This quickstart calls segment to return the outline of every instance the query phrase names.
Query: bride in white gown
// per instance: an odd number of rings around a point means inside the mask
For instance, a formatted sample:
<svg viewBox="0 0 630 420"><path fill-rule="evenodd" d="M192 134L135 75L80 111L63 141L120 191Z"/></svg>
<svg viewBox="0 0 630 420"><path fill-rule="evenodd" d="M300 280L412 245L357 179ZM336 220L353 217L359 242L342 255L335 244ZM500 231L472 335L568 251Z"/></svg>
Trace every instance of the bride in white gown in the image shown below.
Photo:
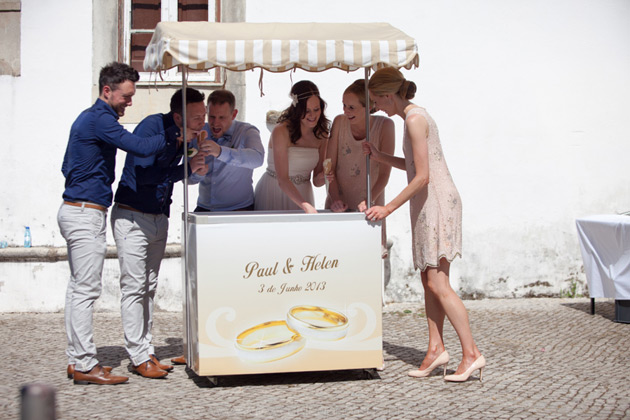
<svg viewBox="0 0 630 420"><path fill-rule="evenodd" d="M316 213L312 185L319 187L324 184L323 161L325 157L326 142L329 134L330 121L326 118L324 112L326 104L320 96L317 86L309 81L300 81L291 88L292 104L281 114L277 126L273 129L269 143L268 162L267 169L257 184L255 191L255 210L302 210L308 213ZM311 172L313 176L313 184L311 184Z"/></svg>

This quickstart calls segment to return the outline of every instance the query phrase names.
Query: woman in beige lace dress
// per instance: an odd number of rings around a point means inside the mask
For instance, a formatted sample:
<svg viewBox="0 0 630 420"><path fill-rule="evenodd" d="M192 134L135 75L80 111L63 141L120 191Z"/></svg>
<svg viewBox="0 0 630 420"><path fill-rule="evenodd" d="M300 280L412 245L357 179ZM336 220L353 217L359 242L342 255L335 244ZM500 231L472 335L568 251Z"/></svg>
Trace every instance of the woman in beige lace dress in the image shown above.
<svg viewBox="0 0 630 420"><path fill-rule="evenodd" d="M407 171L408 185L392 200L385 206L374 206L364 210L369 220L382 220L409 200L412 229L414 264L415 268L421 270L421 277L425 295L425 303L429 332L428 350L418 370L409 371L409 375L415 377L427 377L435 368L443 366L444 376L449 357L443 342L443 323L447 316L459 337L462 349L462 360L454 374L445 376L445 380L459 382L467 380L474 371L480 370L479 380L481 380L486 361L478 349L472 336L467 313L463 303L448 283L450 263L457 255L461 256L461 227L462 209L461 200L450 174L443 155L436 124L425 109L409 101L415 96L416 86L414 82L406 80L399 70L392 68L384 68L374 73L368 84L370 95L376 107L391 116L398 115L405 121L403 144L404 159L384 153L366 143L363 150L375 160Z"/></svg>
<svg viewBox="0 0 630 420"><path fill-rule="evenodd" d="M362 143L366 141L366 104L365 79L358 79L345 90L342 99L344 113L334 119L327 148L326 157L331 160L331 175L327 175L329 182L328 196L325 207L336 212L341 212L349 210L356 211L361 203L367 199L366 171L366 158L362 149ZM389 154L394 152L395 127L393 121L387 117L370 115L369 119L370 135L370 143L383 152ZM384 205L384 189L387 184L391 170L391 166L372 161L370 167L371 199L372 203L378 205ZM382 252L384 258L387 254L385 220L382 224Z"/></svg>

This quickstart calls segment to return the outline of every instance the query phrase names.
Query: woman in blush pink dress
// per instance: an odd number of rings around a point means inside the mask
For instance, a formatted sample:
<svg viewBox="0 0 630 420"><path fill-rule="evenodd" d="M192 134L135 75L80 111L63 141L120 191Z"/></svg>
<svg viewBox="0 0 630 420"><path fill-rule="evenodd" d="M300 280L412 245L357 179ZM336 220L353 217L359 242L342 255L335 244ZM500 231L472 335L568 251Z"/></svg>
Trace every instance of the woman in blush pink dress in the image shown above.
<svg viewBox="0 0 630 420"><path fill-rule="evenodd" d="M467 380L473 372L479 370L481 381L486 362L476 345L470 328L468 315L462 301L449 284L449 270L451 261L457 256L461 256L461 232L462 206L459 194L454 184L443 155L436 124L426 110L410 102L416 91L415 83L405 79L401 72L390 67L375 71L368 84L371 97L377 109L384 111L389 115L399 115L405 122L403 145L404 159L387 154L366 143L363 150L375 160L407 171L408 185L392 200L384 206L377 205L367 209L363 206L367 219L382 220L409 200L412 230L414 263L415 268L421 270L421 278L425 294L425 303L429 332L428 349L419 369L408 372L411 377L426 377L436 368L442 366L446 381L461 382ZM447 316L459 337L462 350L462 360L454 374L445 376L449 356L443 341L443 325Z"/></svg>
<svg viewBox="0 0 630 420"><path fill-rule="evenodd" d="M329 195L326 201L326 208L339 212L358 209L361 202L365 202L367 198L366 171L366 158L362 149L362 143L366 141L366 104L365 79L358 79L345 90L342 99L344 113L334 119L328 144L326 157L331 160L331 174L326 176L329 181ZM395 129L393 121L386 117L369 115L370 143L383 152L389 154L394 154L394 145ZM370 168L370 188L372 204L384 205L385 196L384 191L388 181L391 170L391 166L371 161ZM387 257L385 221L382 223L382 251L383 257Z"/></svg>

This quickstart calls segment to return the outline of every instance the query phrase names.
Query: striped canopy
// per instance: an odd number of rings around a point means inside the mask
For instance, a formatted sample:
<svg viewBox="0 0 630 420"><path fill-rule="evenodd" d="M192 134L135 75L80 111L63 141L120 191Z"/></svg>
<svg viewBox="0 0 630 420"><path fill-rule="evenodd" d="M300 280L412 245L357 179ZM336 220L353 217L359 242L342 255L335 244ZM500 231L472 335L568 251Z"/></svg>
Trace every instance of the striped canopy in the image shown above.
<svg viewBox="0 0 630 420"><path fill-rule="evenodd" d="M151 41L146 50L144 68L148 71L162 71L181 64L193 69L209 69L217 67L235 71L241 71L259 67L272 72L281 72L297 68L309 71L320 71L335 68L351 71L361 68L378 68L384 65L410 69L418 66L419 60L415 40L387 23L220 23L198 22L162 22L157 25Z"/></svg>

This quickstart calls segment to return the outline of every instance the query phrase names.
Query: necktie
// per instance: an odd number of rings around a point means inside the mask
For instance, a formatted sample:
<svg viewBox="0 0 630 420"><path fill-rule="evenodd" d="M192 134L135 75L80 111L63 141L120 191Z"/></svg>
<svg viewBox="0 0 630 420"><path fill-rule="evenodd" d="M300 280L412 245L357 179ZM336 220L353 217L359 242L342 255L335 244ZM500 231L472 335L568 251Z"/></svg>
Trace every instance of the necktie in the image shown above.
<svg viewBox="0 0 630 420"><path fill-rule="evenodd" d="M229 144L232 136L229 134L225 134L225 132L221 138L222 140L223 138L222 144ZM218 144L220 139L216 140L215 140Z"/></svg>

